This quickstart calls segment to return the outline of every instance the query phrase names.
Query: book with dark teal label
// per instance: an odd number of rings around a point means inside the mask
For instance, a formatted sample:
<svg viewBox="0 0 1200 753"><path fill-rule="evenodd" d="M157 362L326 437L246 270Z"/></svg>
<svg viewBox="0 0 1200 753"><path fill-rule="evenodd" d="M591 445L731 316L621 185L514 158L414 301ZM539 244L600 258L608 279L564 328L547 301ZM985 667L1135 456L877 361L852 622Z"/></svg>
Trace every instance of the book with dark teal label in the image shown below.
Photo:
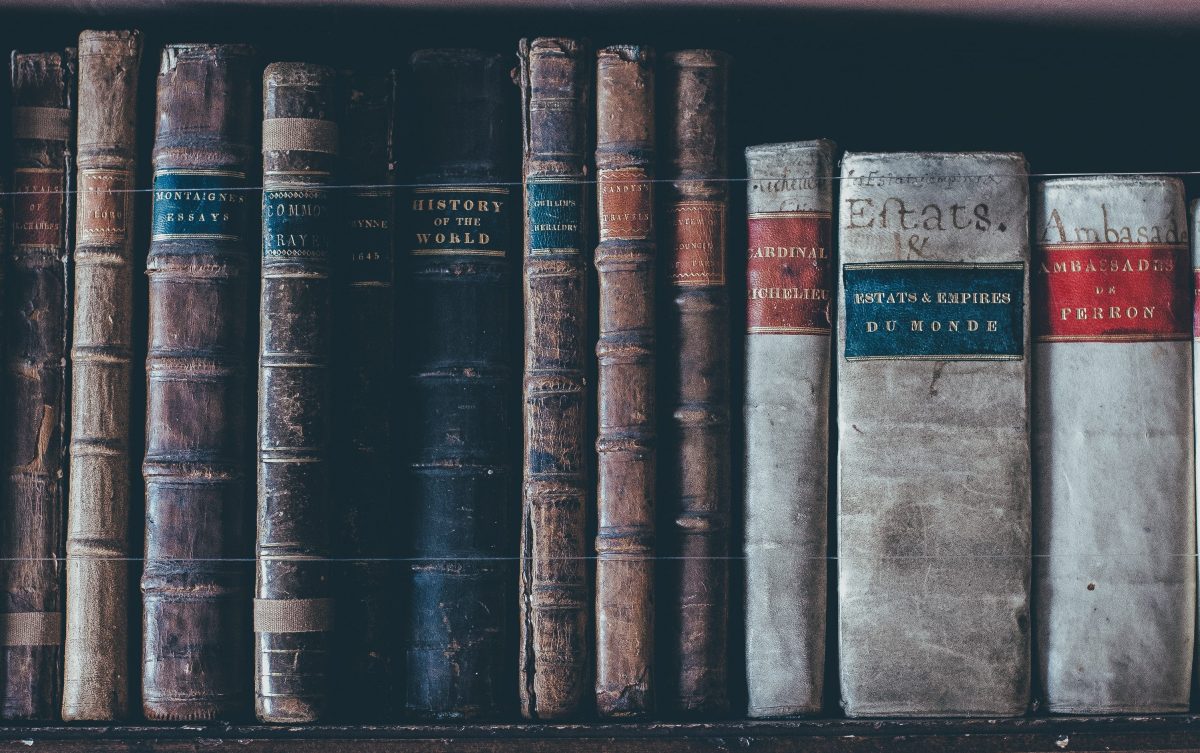
<svg viewBox="0 0 1200 753"><path fill-rule="evenodd" d="M965 263L891 262L843 265L845 305L845 356L847 360L893 359L956 360L1018 360L1024 356L1024 263Z"/></svg>
<svg viewBox="0 0 1200 753"><path fill-rule="evenodd" d="M583 184L576 179L530 178L526 184L526 199L529 218L529 252L533 254L566 253L578 254L585 241L580 219L583 208Z"/></svg>
<svg viewBox="0 0 1200 753"><path fill-rule="evenodd" d="M186 239L239 241L244 234L247 215L246 205L252 196L246 189L246 175L239 171L191 168L166 168L155 171L153 189L152 240Z"/></svg>

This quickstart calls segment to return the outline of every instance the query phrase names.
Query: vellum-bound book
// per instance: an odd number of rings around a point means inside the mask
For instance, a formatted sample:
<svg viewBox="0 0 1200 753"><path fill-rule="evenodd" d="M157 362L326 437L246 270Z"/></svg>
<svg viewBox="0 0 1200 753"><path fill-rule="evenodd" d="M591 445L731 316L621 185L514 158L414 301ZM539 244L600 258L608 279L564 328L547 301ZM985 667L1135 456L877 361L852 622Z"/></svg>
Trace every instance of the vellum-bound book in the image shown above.
<svg viewBox="0 0 1200 753"><path fill-rule="evenodd" d="M1006 716L1024 713L1030 693L1030 553L1028 295L1028 194L1025 159L1019 154L848 154L843 161L839 209L838 438L839 641L842 703L848 716Z"/></svg>
<svg viewBox="0 0 1200 753"><path fill-rule="evenodd" d="M820 712L825 668L828 510L828 467L831 337L831 216L836 145L828 140L752 146L746 149L748 226L745 376L745 641L748 714L752 717L776 717Z"/></svg>
<svg viewBox="0 0 1200 753"><path fill-rule="evenodd" d="M1196 597L1190 268L1183 184L1176 179L1157 176L1099 176L1046 181L1035 192L1034 427L1036 542L1036 611L1040 677L1048 710L1061 713L1156 713L1188 710Z"/></svg>

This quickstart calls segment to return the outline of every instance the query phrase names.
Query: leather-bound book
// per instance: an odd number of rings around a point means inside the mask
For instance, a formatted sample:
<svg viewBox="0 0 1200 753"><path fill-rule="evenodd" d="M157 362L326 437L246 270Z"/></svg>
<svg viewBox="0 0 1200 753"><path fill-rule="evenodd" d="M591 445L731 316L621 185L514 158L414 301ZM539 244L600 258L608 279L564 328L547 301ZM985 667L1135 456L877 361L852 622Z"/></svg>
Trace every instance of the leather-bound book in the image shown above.
<svg viewBox="0 0 1200 753"><path fill-rule="evenodd" d="M396 528L400 503L395 491L394 400L397 395L394 269L395 219L395 73L355 71L342 76L341 97L345 105L340 129L342 158L342 233L336 262L334 309L336 323L334 389L336 395L334 488L339 490L335 513L338 557L332 574L338 601L334 639L338 716L376 722L394 716L398 657L394 636L399 614Z"/></svg>
<svg viewBox="0 0 1200 753"><path fill-rule="evenodd" d="M1017 716L1027 711L1030 693L1030 498L1028 284L1028 169L1022 155L1010 153L847 154L843 159L839 212L840 286L838 296L838 639L842 705L848 716Z"/></svg>
<svg viewBox="0 0 1200 753"><path fill-rule="evenodd" d="M728 202L727 128L729 56L716 50L689 50L666 54L662 59L661 114L665 198L662 208L665 259L661 275L671 304L662 328L662 422L664 439L660 472L660 549L666 557L661 566L660 635L670 642L660 649L665 670L660 677L660 697L667 712L692 715L722 713L728 708L727 666L730 469L730 371L729 300L725 274Z"/></svg>
<svg viewBox="0 0 1200 753"><path fill-rule="evenodd" d="M407 710L416 717L447 719L490 716L511 705L516 680L509 631L516 605L513 454L518 437L510 417L517 400L513 382L515 348L509 323L514 261L511 232L521 204L516 182L515 142L507 138L515 99L508 57L472 50L422 50L411 55L411 100L414 106L410 183L414 185L404 203L408 252L406 337L411 379L407 399L410 445L405 511L409 551L405 632Z"/></svg>
<svg viewBox="0 0 1200 753"><path fill-rule="evenodd" d="M590 216L589 167L590 93L593 85L591 56L585 43L572 39L542 38L520 42L522 102L524 112L525 252L524 279L525 325L523 510L520 577L520 691L522 715L531 719L560 719L579 713L589 678L590 609L587 558L588 469L586 373L589 356L587 290Z"/></svg>
<svg viewBox="0 0 1200 753"><path fill-rule="evenodd" d="M602 717L637 717L653 710L655 471L655 235L653 189L654 167L654 52L647 47L613 46L599 50L597 64L597 128L596 161L598 185L599 243L594 256L599 278L597 493L598 525L596 544L596 710Z"/></svg>
<svg viewBox="0 0 1200 753"><path fill-rule="evenodd" d="M333 190L339 149L336 73L330 68L303 63L273 63L266 68L263 80L263 187L258 398L258 504L254 616L256 713L260 720L272 722L312 722L326 713L330 698L333 603L330 585L330 503L332 288L330 258L341 229Z"/></svg>
<svg viewBox="0 0 1200 753"><path fill-rule="evenodd" d="M71 353L71 426L66 583L67 593L62 716L66 720L117 720L127 716L129 697L128 639L129 571L131 322L133 317L133 191L135 184L137 83L142 49L142 35L136 31L83 31L79 39L79 115L77 127L76 238L74 253L74 311Z"/></svg>
<svg viewBox="0 0 1200 753"><path fill-rule="evenodd" d="M1045 709L1055 713L1086 714L1179 712L1188 710L1196 610L1196 550L1192 373L1192 293L1184 185L1176 177L1123 175L1053 179L1036 186L1034 214L1034 352L1035 614L1039 675Z"/></svg>
<svg viewBox="0 0 1200 753"><path fill-rule="evenodd" d="M826 140L752 146L746 149L748 226L744 408L745 650L749 717L777 717L821 712L824 686L826 635L831 326L833 173L836 147Z"/></svg>
<svg viewBox="0 0 1200 753"><path fill-rule="evenodd" d="M13 53L11 61L12 87L12 179L11 230L5 298L4 441L4 475L0 512L3 600L0 604L0 630L3 640L3 697L0 701L0 718L54 720L60 715L64 597L65 502L68 413L66 372L70 326L68 282L73 208L68 198L74 182L75 93L76 57L74 48L63 52Z"/></svg>
<svg viewBox="0 0 1200 753"><path fill-rule="evenodd" d="M249 589L250 474L252 425L247 412L248 276L253 274L250 237L255 237L256 196L247 177L257 171L259 69L252 48L240 45L180 44L164 48L157 83L157 119L150 251L147 263L149 294L146 449L143 468L146 494L145 561L141 584L143 599L142 694L144 715L150 720L205 720L247 717L252 683L249 661L251 599Z"/></svg>

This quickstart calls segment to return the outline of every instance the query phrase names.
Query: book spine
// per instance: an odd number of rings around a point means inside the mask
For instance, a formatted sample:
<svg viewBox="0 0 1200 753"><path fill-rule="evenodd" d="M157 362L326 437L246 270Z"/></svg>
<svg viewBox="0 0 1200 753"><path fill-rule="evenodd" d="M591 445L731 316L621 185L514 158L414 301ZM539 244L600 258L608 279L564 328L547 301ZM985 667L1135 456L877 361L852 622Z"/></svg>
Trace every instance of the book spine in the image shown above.
<svg viewBox="0 0 1200 753"><path fill-rule="evenodd" d="M661 680L662 696L668 711L687 714L718 714L728 709L727 668L730 463L729 300L725 274L728 203L727 125L729 57L715 50L690 50L667 54L663 59L664 163L669 181L663 211L667 258L662 272L672 304L664 325L663 421L668 437L669 455L663 469L661 506L664 599L662 617L670 642L664 649L667 671Z"/></svg>
<svg viewBox="0 0 1200 753"><path fill-rule="evenodd" d="M752 717L778 717L821 712L824 687L826 632L831 325L833 169L836 147L828 140L754 146L746 149L748 226L744 409L745 643L748 713Z"/></svg>
<svg viewBox="0 0 1200 753"><path fill-rule="evenodd" d="M596 162L598 185L599 242L594 255L599 278L598 417L596 611L597 648L596 709L602 717L631 717L647 715L653 707L654 619L654 557L656 461L655 337L654 112L654 52L647 47L613 46L599 50L597 61L597 129Z"/></svg>
<svg viewBox="0 0 1200 753"><path fill-rule="evenodd" d="M340 228L332 189L339 146L335 71L306 63L273 63L265 69L263 81L263 192L258 394L258 504L254 616L256 713L260 720L271 722L312 722L322 717L328 707L333 606L329 563L330 427L331 300L330 255Z"/></svg>
<svg viewBox="0 0 1200 753"><path fill-rule="evenodd" d="M395 585L398 578L396 536L398 519L393 470L395 455L393 420L396 376L394 261L395 227L395 157L393 151L396 73L363 74L346 74L342 94L345 107L341 128L345 193L342 221L344 256L335 279L334 315L338 322L334 379L341 407L336 413L336 488L342 490L337 506L340 559L334 572L338 606L335 618L335 641L342 716L367 720L389 719L395 714L396 670L400 662L394 647L393 632L400 617Z"/></svg>
<svg viewBox="0 0 1200 753"><path fill-rule="evenodd" d="M1196 396L1200 388L1200 199L1193 199L1188 208L1189 230L1189 241L1191 252L1193 295L1192 341L1193 351L1192 355L1193 373L1192 387L1193 413L1193 434L1196 426L1200 426L1200 400ZM1193 474L1200 481L1200 451L1194 436L1192 449L1194 463ZM1200 677L1200 651L1194 651L1192 666L1193 679ZM1197 515L1197 549L1200 550L1200 515ZM1200 596L1197 600L1197 615L1193 617L1200 626ZM1200 558L1198 558L1194 570L1200 570ZM1197 577L1200 584L1200 573L1194 573L1192 577Z"/></svg>
<svg viewBox="0 0 1200 753"><path fill-rule="evenodd" d="M71 427L66 576L67 597L62 716L66 720L117 720L128 715L128 630L129 568L131 323L133 316L133 190L135 186L137 84L143 41L138 31L83 31L79 38L79 95L74 299L75 303L71 355Z"/></svg>
<svg viewBox="0 0 1200 753"><path fill-rule="evenodd" d="M509 328L513 257L511 226L519 200L513 187L515 168L507 138L511 84L507 58L472 50L423 50L411 55L412 101L416 103L411 190L405 216L408 235L408 346L411 370L409 499L411 504L407 624L407 710L421 718L456 719L494 715L504 707L516 681L508 639L516 580L510 556L515 547L509 508L515 501L508 406L516 403L513 381L514 350Z"/></svg>
<svg viewBox="0 0 1200 753"><path fill-rule="evenodd" d="M189 44L164 47L157 83L157 130L153 156L154 176L150 250L147 262L149 302L146 445L143 468L146 495L145 560L141 583L143 600L142 697L145 716L152 720L201 720L241 718L248 712L250 613L248 532L252 507L247 503L250 429L246 416L248 285L254 200L246 179L256 167L258 70L249 46Z"/></svg>
<svg viewBox="0 0 1200 753"><path fill-rule="evenodd" d="M1167 713L1188 709L1196 606L1196 547L1193 432L1191 282L1184 187L1180 180L1161 176L1095 176L1044 181L1035 193L1034 360L1034 459L1038 667L1047 710L1060 713Z"/></svg>
<svg viewBox="0 0 1200 753"><path fill-rule="evenodd" d="M838 615L842 705L849 716L1017 716L1027 711L1030 689L1030 503L1028 287L1028 171L1022 155L994 153L849 154L843 158L839 224L840 286L838 297Z"/></svg>
<svg viewBox="0 0 1200 753"><path fill-rule="evenodd" d="M588 506L586 372L588 354L587 259L585 252L589 237L588 184L591 59L586 45L573 39L545 38L522 41L520 48L524 141L525 227L524 299L525 303L524 452L520 584L520 693L522 714L529 719L561 719L579 713L588 676L590 614L586 539Z"/></svg>
<svg viewBox="0 0 1200 753"><path fill-rule="evenodd" d="M72 234L69 199L73 184L76 54L70 51L12 55L12 233L7 261L5 391L7 419L2 524L5 564L0 622L3 626L3 695L0 717L7 719L56 719L60 715L64 599L65 479L68 432L66 362L70 328L69 263Z"/></svg>

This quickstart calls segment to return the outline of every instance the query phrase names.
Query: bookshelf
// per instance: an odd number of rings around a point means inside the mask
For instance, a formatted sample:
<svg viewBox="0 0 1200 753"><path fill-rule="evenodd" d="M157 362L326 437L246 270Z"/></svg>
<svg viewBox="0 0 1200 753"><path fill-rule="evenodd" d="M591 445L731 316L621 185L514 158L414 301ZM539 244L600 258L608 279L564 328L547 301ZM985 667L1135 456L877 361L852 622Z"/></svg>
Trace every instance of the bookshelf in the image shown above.
<svg viewBox="0 0 1200 753"><path fill-rule="evenodd" d="M289 726L192 725L118 726L29 726L0 728L0 750L30 750L60 753L193 753L197 751L255 753L513 753L698 753L725 751L843 753L890 751L897 753L1019 753L1039 751L1194 751L1200 744L1200 715L944 720L891 720L869 721L831 720L768 722L731 721L703 723L576 724Z"/></svg>
<svg viewBox="0 0 1200 753"><path fill-rule="evenodd" d="M625 0L619 3L482 0L453 8L402 0L150 3L133 0L0 0L0 44L25 50L62 48L83 28L139 28L146 32L142 91L152 91L158 51L166 41L252 41L262 48L262 61L302 59L335 64L398 65L417 47L474 46L515 52L519 37L555 33L589 36L594 42L645 41L661 49L708 46L727 50L734 56L730 140L736 150L749 144L829 136L847 150L984 149L1024 151L1037 174L1107 171L1181 172L1192 196L1200 186L1200 143L1188 114L1193 73L1200 68L1200 4L1171 0L1141 1L1132 15L1120 0L951 3L944 0L802 0L665 3ZM545 724L324 725L0 725L0 751L116 752L241 751L252 753L336 751L385 752L538 753L567 750L583 753L755 751L969 752L1186 750L1200 748L1200 715L1067 718L1034 714L1020 719L747 721ZM729 643L734 709L744 708L739 610L735 608ZM142 96L140 155L143 185L147 183L153 97ZM744 244L743 197L733 190L729 248ZM836 673L831 671L826 710L837 717ZM744 290L741 271L733 264L729 289ZM740 604L739 569L734 562L732 603ZM149 194L143 193L136 213L149 217ZM145 321L135 323L135 341L145 345ZM132 446L141 446L140 427L135 419ZM743 164L732 159L733 176L743 178ZM734 494L735 543L740 501ZM742 456L736 432L732 457Z"/></svg>

